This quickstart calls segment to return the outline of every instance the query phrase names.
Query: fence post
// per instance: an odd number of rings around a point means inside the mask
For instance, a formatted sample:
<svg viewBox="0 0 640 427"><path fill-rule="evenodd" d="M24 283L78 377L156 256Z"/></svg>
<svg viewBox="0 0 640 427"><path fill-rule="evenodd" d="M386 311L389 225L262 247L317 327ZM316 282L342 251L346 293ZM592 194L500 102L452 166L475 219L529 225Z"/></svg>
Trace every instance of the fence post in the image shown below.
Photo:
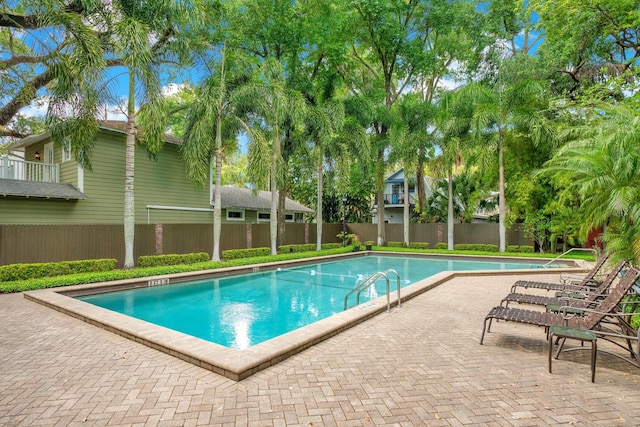
<svg viewBox="0 0 640 427"><path fill-rule="evenodd" d="M155 224L154 230L155 232L155 254L160 256L163 252L163 225L161 224Z"/></svg>

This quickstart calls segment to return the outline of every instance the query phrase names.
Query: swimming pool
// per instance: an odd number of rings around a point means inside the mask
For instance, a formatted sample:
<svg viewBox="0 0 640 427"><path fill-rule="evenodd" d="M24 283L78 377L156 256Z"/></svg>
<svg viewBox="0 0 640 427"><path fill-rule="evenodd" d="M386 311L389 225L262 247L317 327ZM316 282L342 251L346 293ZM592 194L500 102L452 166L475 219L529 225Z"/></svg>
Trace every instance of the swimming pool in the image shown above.
<svg viewBox="0 0 640 427"><path fill-rule="evenodd" d="M367 277L377 272L392 269L398 273L402 287L443 271L507 270L532 268L532 262L481 261L461 259L419 258L371 255L360 257L233 276L192 281L167 285L96 294L76 297L83 301L234 349L242 350L305 326L343 311L346 303L350 306L356 305L356 294L345 300L350 291ZM386 294L386 280L380 280L373 286L364 290L359 299L361 304ZM396 278L394 274L391 278L391 293L396 291Z"/></svg>
<svg viewBox="0 0 640 427"><path fill-rule="evenodd" d="M80 300L75 297L137 288L168 289L185 281L199 281L206 278L222 280L226 276L255 272L267 272L280 268L288 270L293 267L311 270L310 263L361 258L369 266L372 259L368 253L363 253L327 256L313 260L303 260L264 264L123 280L24 292L24 297L103 329L178 358L236 381L246 378L268 367L276 364L335 335L384 312L387 307L386 297L370 300L354 308L340 311L287 333L241 350L228 347L159 325L139 319ZM582 271L577 265L570 262L557 268L532 270L533 264L539 262L538 267L548 260L523 261L525 269L509 270L501 268L516 267L512 259L490 258L500 270L464 271L444 271L405 285L402 290L403 307L410 299L448 282L455 277L465 276L478 281L479 285L491 285L491 277L498 275L540 275ZM478 260L487 261L487 257L455 257L429 256L430 263L437 259L448 262L454 260ZM427 257L420 255L404 254L395 258L402 261L410 260L409 265L414 266L413 260ZM155 286L171 282L171 286ZM392 304L396 296L392 293ZM323 286L313 286L318 289Z"/></svg>

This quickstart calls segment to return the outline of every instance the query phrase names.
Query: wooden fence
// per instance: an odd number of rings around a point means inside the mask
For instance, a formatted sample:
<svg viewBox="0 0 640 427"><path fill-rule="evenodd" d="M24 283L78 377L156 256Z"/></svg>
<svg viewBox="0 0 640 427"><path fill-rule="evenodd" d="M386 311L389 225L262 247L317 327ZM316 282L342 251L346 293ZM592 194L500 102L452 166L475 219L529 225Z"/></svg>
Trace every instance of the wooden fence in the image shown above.
<svg viewBox="0 0 640 427"><path fill-rule="evenodd" d="M0 265L19 263L29 263L102 258L116 258L120 267L124 260L124 234L122 225L0 225ZM134 260L143 255L202 252L211 254L213 245L212 224L145 224L135 226ZM224 223L222 227L220 250L270 246L269 224L232 224ZM455 224L455 243L473 243L498 244L498 223L475 224ZM428 242L432 248L437 242L447 242L447 224L410 224L410 241ZM316 243L316 224L287 223L285 244ZM347 224L347 231L358 235L362 242L377 240L377 224ZM340 242L337 236L342 230L342 224L323 224L323 243ZM521 229L514 227L507 232L507 243L511 245L532 245L531 241L525 238ZM385 224L386 241L403 241L403 224Z"/></svg>

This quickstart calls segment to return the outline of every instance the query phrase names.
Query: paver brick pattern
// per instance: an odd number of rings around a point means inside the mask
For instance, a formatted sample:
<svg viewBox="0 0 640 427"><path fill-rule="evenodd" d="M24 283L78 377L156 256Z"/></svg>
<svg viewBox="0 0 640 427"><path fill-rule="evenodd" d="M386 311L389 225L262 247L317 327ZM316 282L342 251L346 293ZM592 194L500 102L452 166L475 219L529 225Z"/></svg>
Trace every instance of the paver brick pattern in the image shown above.
<svg viewBox="0 0 640 427"><path fill-rule="evenodd" d="M21 294L0 295L0 426L428 426L541 426L546 425L627 426L640 425L640 369L606 355L599 355L595 385L590 382L589 351L564 353L551 374L547 372L545 331L540 328L503 322L495 323L483 346L479 344L483 317L507 293L516 276L457 278L404 303L402 308L382 314L238 383L137 343L24 299Z"/></svg>

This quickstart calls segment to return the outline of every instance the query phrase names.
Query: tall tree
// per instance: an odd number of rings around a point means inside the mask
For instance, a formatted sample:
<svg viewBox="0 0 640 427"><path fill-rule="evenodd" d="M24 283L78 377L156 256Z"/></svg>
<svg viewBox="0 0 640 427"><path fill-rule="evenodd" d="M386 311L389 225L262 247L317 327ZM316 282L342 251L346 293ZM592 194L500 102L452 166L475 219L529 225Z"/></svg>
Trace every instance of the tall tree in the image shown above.
<svg viewBox="0 0 640 427"><path fill-rule="evenodd" d="M284 71L279 61L275 60L267 60L262 65L258 73L257 83L246 85L239 89L236 97L238 101L254 114L254 127L244 122L243 126L250 138L248 154L249 160L249 179L260 188L264 188L268 177L268 187L271 192L270 226L271 246L271 251L273 255L277 254L278 220L278 190L285 178L281 151L283 136L283 125L288 121L295 128L301 124L306 113L306 103L300 92L288 88L284 76Z"/></svg>
<svg viewBox="0 0 640 427"><path fill-rule="evenodd" d="M108 17L107 25L114 30L110 41L114 54L121 58L128 77L127 114L127 125L125 151L124 231L125 247L124 268L132 268L134 264L133 252L135 219L134 182L136 135L138 131L136 125L136 118L140 112L140 121L144 128L144 139L150 151L157 151L162 148L164 131L168 122L161 91L160 73L166 64L185 64L189 59L193 48L188 32L197 28L203 19L202 10L197 2L169 2L117 0L111 3L116 12Z"/></svg>
<svg viewBox="0 0 640 427"><path fill-rule="evenodd" d="M467 40L481 38L467 37L467 30L475 28L477 22L475 8L467 1L413 0L345 0L347 9L351 15L353 40L351 70L356 66L360 73L356 76L352 71L348 81L353 82L354 92L365 94L380 102L381 106L371 125L377 152L376 182L378 218L378 244L384 244L385 239L384 214L384 182L387 149L389 145L389 133L392 123L390 112L393 106L402 94L413 88L423 87L423 97L425 101L431 97L443 77L451 73L450 67L456 61L463 65L467 56L464 52L474 52L474 48L467 51L459 46L473 46ZM424 160L424 153L417 158L420 163ZM345 68L342 73L347 75L350 70Z"/></svg>
<svg viewBox="0 0 640 427"><path fill-rule="evenodd" d="M309 41L309 32L310 20L315 21L313 12L326 2L320 2L316 5L287 0L236 0L228 3L229 21L226 37L230 48L239 49L253 56L260 62L273 64L263 68L271 68L276 61L283 70L282 79L288 90L301 90L290 81L300 73L301 56L314 59L309 48L315 44ZM283 121L278 123L278 132L282 139L278 143L279 170L285 170L292 153L303 139L299 129L286 117L282 117ZM283 244L285 229L285 202L289 185L287 181L279 177L276 183L277 187L278 204L276 208L276 217L272 219L275 223L277 243ZM263 74L265 78L269 73ZM268 85L268 81L263 82Z"/></svg>
<svg viewBox="0 0 640 427"><path fill-rule="evenodd" d="M181 155L187 166L187 174L191 180L202 186L210 184L209 180L211 164L215 164L214 195L213 242L212 261L220 261L221 209L221 196L222 164L225 151L235 150L237 137L241 129L237 109L233 102L234 92L248 83L252 73L251 64L242 57L223 49L218 60L211 64L213 70L197 88L194 102L188 108L183 144L181 148Z"/></svg>
<svg viewBox="0 0 640 427"><path fill-rule="evenodd" d="M546 120L542 117L541 112L546 109L545 87L541 82L513 73L505 66L495 81L487 83L479 83L470 84L461 89L461 99L474 107L471 123L474 141L483 151L491 156L485 159L484 165L488 164L493 155L497 155L498 165L499 219L499 251L504 252L506 248L506 217L507 209L505 193L504 152L508 140L516 137L521 133L529 134L532 143L536 144L552 138L552 133Z"/></svg>
<svg viewBox="0 0 640 427"><path fill-rule="evenodd" d="M460 165L468 134L471 112L468 104L458 99L460 95L448 91L441 94L435 107L435 120L437 135L435 143L439 150L439 154L431 163L437 177L443 177L447 179L447 239L449 251L454 249L454 234L455 212L456 207L455 202L456 198L454 192L454 168Z"/></svg>
<svg viewBox="0 0 640 427"><path fill-rule="evenodd" d="M423 102L421 94L408 94L403 96L400 102L395 105L394 112L394 123L390 131L391 151L390 160L397 160L402 164L404 176L403 224L403 240L405 247L409 247L409 230L410 214L409 183L416 175L416 163L419 150L433 151L431 136L426 131L427 126L432 122L432 116L431 105Z"/></svg>

